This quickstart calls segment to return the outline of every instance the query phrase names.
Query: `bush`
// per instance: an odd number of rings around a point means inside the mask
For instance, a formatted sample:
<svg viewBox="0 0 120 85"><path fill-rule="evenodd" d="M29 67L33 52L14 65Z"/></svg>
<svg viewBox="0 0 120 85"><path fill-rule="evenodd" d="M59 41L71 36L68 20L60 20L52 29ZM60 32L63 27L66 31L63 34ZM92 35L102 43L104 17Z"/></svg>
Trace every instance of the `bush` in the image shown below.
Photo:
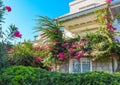
<svg viewBox="0 0 120 85"><path fill-rule="evenodd" d="M0 74L0 85L120 85L120 73L110 74L106 72L92 72L80 74L73 74L65 73L49 72L48 71L38 68L29 67L19 66L14 66L10 67L1 71Z"/></svg>
<svg viewBox="0 0 120 85"><path fill-rule="evenodd" d="M48 59L49 60L48 56L49 56L48 50L46 45L38 46L32 46L34 45L30 42L32 41L25 41L25 42L21 44L21 43L18 44L13 46L11 50L13 51L10 53L9 54L8 58L7 58L11 65L16 65L20 66L18 65L29 66L36 67L40 67L47 70L50 70L50 68L49 68L51 64L49 64L49 63Z"/></svg>
<svg viewBox="0 0 120 85"><path fill-rule="evenodd" d="M30 42L23 44L18 44L12 47L14 48L12 50L14 51L11 53L9 53L8 59L12 65L21 65L28 66L32 66L34 59L34 55L32 47L32 45Z"/></svg>

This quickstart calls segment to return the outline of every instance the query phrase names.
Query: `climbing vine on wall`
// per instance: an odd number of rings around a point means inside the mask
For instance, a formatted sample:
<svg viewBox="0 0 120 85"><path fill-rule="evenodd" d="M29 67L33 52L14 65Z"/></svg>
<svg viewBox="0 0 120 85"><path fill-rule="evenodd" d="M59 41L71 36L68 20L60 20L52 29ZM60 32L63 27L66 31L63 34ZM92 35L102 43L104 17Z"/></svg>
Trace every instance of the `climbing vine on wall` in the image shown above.
<svg viewBox="0 0 120 85"><path fill-rule="evenodd" d="M111 0L106 0L107 7L97 10L98 23L99 21L100 25L99 29L95 32L89 32L85 35L87 36L81 37L79 36L73 39L65 39L63 35L64 32L61 30L63 26L61 24L58 19L51 19L47 17L39 17L37 20L37 31L41 31L42 32L42 36L47 38L48 39L50 52L52 54L50 60L53 60L53 63L57 63L59 64L69 60L69 59L74 58L78 60L78 61L83 57L87 57L93 60L110 59L115 57L119 57L120 53L119 51L120 47L120 43L119 43L118 39L114 38L120 33L115 30L118 29L113 26L114 19L115 20L112 15L110 9L110 3L113 1Z"/></svg>

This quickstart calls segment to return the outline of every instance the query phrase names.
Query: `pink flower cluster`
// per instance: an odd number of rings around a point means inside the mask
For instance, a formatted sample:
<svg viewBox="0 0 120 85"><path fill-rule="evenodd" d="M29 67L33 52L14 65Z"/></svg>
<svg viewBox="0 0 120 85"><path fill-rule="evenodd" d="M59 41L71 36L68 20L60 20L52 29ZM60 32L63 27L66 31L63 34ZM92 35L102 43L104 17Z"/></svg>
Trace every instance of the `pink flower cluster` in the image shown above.
<svg viewBox="0 0 120 85"><path fill-rule="evenodd" d="M52 51L54 49L50 46L48 46L49 50Z"/></svg>
<svg viewBox="0 0 120 85"><path fill-rule="evenodd" d="M49 65L47 68L48 71L51 71L52 69L51 65L50 67Z"/></svg>
<svg viewBox="0 0 120 85"><path fill-rule="evenodd" d="M111 59L115 58L115 53L111 53L111 58L110 56Z"/></svg>
<svg viewBox="0 0 120 85"><path fill-rule="evenodd" d="M81 52L77 52L74 54L76 59L79 61L81 57L83 57L85 53L84 51L79 51Z"/></svg>
<svg viewBox="0 0 120 85"><path fill-rule="evenodd" d="M66 48L69 48L69 46L68 42L64 42L62 46Z"/></svg>
<svg viewBox="0 0 120 85"><path fill-rule="evenodd" d="M75 49L73 47L70 47L70 52L71 52Z"/></svg>
<svg viewBox="0 0 120 85"><path fill-rule="evenodd" d="M106 24L106 25L109 30L113 32L114 31L117 29L115 28L109 23Z"/></svg>
<svg viewBox="0 0 120 85"><path fill-rule="evenodd" d="M22 38L22 34L17 30L16 30L13 35L16 37Z"/></svg>
<svg viewBox="0 0 120 85"><path fill-rule="evenodd" d="M10 11L12 10L10 6L5 6L5 8L8 12L12 12Z"/></svg>
<svg viewBox="0 0 120 85"><path fill-rule="evenodd" d="M8 53L10 54L16 51L12 50L14 49L7 48Z"/></svg>
<svg viewBox="0 0 120 85"><path fill-rule="evenodd" d="M106 16L102 16L102 19L105 20L108 18Z"/></svg>
<svg viewBox="0 0 120 85"><path fill-rule="evenodd" d="M40 52L45 50L46 48L47 50L47 46L45 45L43 45L37 48L39 49L36 49Z"/></svg>
<svg viewBox="0 0 120 85"><path fill-rule="evenodd" d="M110 3L114 0L106 0L106 3Z"/></svg>
<svg viewBox="0 0 120 85"><path fill-rule="evenodd" d="M64 60L64 56L65 58L64 53L60 52L59 55L59 60Z"/></svg>
<svg viewBox="0 0 120 85"><path fill-rule="evenodd" d="M58 31L59 33L62 32L59 28Z"/></svg>
<svg viewBox="0 0 120 85"><path fill-rule="evenodd" d="M59 42L54 42L51 44L55 45Z"/></svg>
<svg viewBox="0 0 120 85"><path fill-rule="evenodd" d="M41 57L37 56L39 57L36 57L35 62L40 63L42 61Z"/></svg>

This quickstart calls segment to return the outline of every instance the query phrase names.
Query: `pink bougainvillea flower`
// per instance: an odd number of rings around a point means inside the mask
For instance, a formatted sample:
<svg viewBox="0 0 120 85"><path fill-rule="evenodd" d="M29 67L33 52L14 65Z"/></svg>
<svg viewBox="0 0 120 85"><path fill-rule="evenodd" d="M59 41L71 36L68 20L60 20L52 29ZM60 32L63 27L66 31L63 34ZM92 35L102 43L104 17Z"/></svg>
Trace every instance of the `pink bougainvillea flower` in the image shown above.
<svg viewBox="0 0 120 85"><path fill-rule="evenodd" d="M42 47L41 45L39 51L42 51L46 49L46 45L42 45Z"/></svg>
<svg viewBox="0 0 120 85"><path fill-rule="evenodd" d="M63 45L68 45L68 42L64 42Z"/></svg>
<svg viewBox="0 0 120 85"><path fill-rule="evenodd" d="M106 16L102 16L102 19L105 20L108 18Z"/></svg>
<svg viewBox="0 0 120 85"><path fill-rule="evenodd" d="M10 11L12 10L10 6L5 6L5 8L8 12L12 12Z"/></svg>
<svg viewBox="0 0 120 85"><path fill-rule="evenodd" d="M7 48L8 53L10 54L16 51L12 50L14 49Z"/></svg>
<svg viewBox="0 0 120 85"><path fill-rule="evenodd" d="M86 53L83 51L82 50L81 55L84 55Z"/></svg>
<svg viewBox="0 0 120 85"><path fill-rule="evenodd" d="M77 46L74 44L73 43L71 47L74 48Z"/></svg>
<svg viewBox="0 0 120 85"><path fill-rule="evenodd" d="M48 71L51 71L52 69L51 65L50 67L49 65L47 68Z"/></svg>
<svg viewBox="0 0 120 85"><path fill-rule="evenodd" d="M58 32L62 32L59 28L58 31Z"/></svg>
<svg viewBox="0 0 120 85"><path fill-rule="evenodd" d="M14 36L17 37L22 38L22 34L20 34L20 33L17 29L14 33Z"/></svg>
<svg viewBox="0 0 120 85"><path fill-rule="evenodd" d="M75 57L79 63L81 57L83 57L85 53L84 51L80 51L82 52L77 52L75 53Z"/></svg>
<svg viewBox="0 0 120 85"><path fill-rule="evenodd" d="M82 57L85 53L84 51L79 51L81 52L76 52L74 55L78 57L78 56Z"/></svg>
<svg viewBox="0 0 120 85"><path fill-rule="evenodd" d="M61 45L64 46L65 48L69 48L68 42L65 42Z"/></svg>
<svg viewBox="0 0 120 85"><path fill-rule="evenodd" d="M110 3L114 0L106 0L106 3Z"/></svg>
<svg viewBox="0 0 120 85"><path fill-rule="evenodd" d="M7 52L10 54L16 52L12 49L9 51Z"/></svg>
<svg viewBox="0 0 120 85"><path fill-rule="evenodd" d="M72 52L74 48L71 47L70 50Z"/></svg>
<svg viewBox="0 0 120 85"><path fill-rule="evenodd" d="M115 54L113 53L111 53L111 58L110 56L111 59L115 58Z"/></svg>
<svg viewBox="0 0 120 85"><path fill-rule="evenodd" d="M54 49L50 46L48 46L49 50L52 51Z"/></svg>
<svg viewBox="0 0 120 85"><path fill-rule="evenodd" d="M40 63L42 61L41 57L37 56L39 57L36 57L35 62Z"/></svg>
<svg viewBox="0 0 120 85"><path fill-rule="evenodd" d="M106 24L106 25L109 30L111 31L115 31L117 29L115 28L109 23Z"/></svg>
<svg viewBox="0 0 120 85"><path fill-rule="evenodd" d="M59 42L53 42L53 45L55 45Z"/></svg>
<svg viewBox="0 0 120 85"><path fill-rule="evenodd" d="M78 56L79 56L79 52L77 52L73 55Z"/></svg>
<svg viewBox="0 0 120 85"><path fill-rule="evenodd" d="M114 27L113 27L112 31L113 30L114 31L118 29Z"/></svg>
<svg viewBox="0 0 120 85"><path fill-rule="evenodd" d="M64 59L64 55L61 51L59 54L59 59L62 60Z"/></svg>

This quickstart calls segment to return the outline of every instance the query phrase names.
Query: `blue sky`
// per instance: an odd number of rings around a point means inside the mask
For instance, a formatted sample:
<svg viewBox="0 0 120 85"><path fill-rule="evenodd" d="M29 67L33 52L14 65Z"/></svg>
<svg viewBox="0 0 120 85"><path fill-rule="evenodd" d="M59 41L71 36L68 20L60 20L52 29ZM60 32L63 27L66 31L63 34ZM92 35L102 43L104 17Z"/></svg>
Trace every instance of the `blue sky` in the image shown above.
<svg viewBox="0 0 120 85"><path fill-rule="evenodd" d="M6 18L5 21L6 23L3 24L4 29L8 27L10 23L11 24L15 24L19 29L23 36L23 38L16 41L20 42L24 40L24 39L28 40L29 39L33 40L34 39L34 35L38 34L37 33L33 34L34 30L31 30L35 27L36 23L33 19L35 19L37 15L46 16L51 17L49 18L54 18L62 15L69 12L69 5L67 4L73 0L4 0L4 5L8 5L11 6L12 10L10 13L5 14L4 18L5 17Z"/></svg>
<svg viewBox="0 0 120 85"><path fill-rule="evenodd" d="M6 18L5 21L4 26L3 24L4 29L8 27L10 23L11 24L15 24L19 29L23 36L23 38L16 41L20 42L24 40L24 39L28 40L29 39L33 40L35 35L38 33L33 34L34 30L32 29L35 27L36 23L33 19L35 19L37 15L46 16L51 17L49 18L54 18L60 16L69 12L69 2L74 1L72 0L2 0L4 1L4 5L8 5L11 6L12 10L10 13L5 14L4 18L5 17ZM116 1L118 0L114 0Z"/></svg>

